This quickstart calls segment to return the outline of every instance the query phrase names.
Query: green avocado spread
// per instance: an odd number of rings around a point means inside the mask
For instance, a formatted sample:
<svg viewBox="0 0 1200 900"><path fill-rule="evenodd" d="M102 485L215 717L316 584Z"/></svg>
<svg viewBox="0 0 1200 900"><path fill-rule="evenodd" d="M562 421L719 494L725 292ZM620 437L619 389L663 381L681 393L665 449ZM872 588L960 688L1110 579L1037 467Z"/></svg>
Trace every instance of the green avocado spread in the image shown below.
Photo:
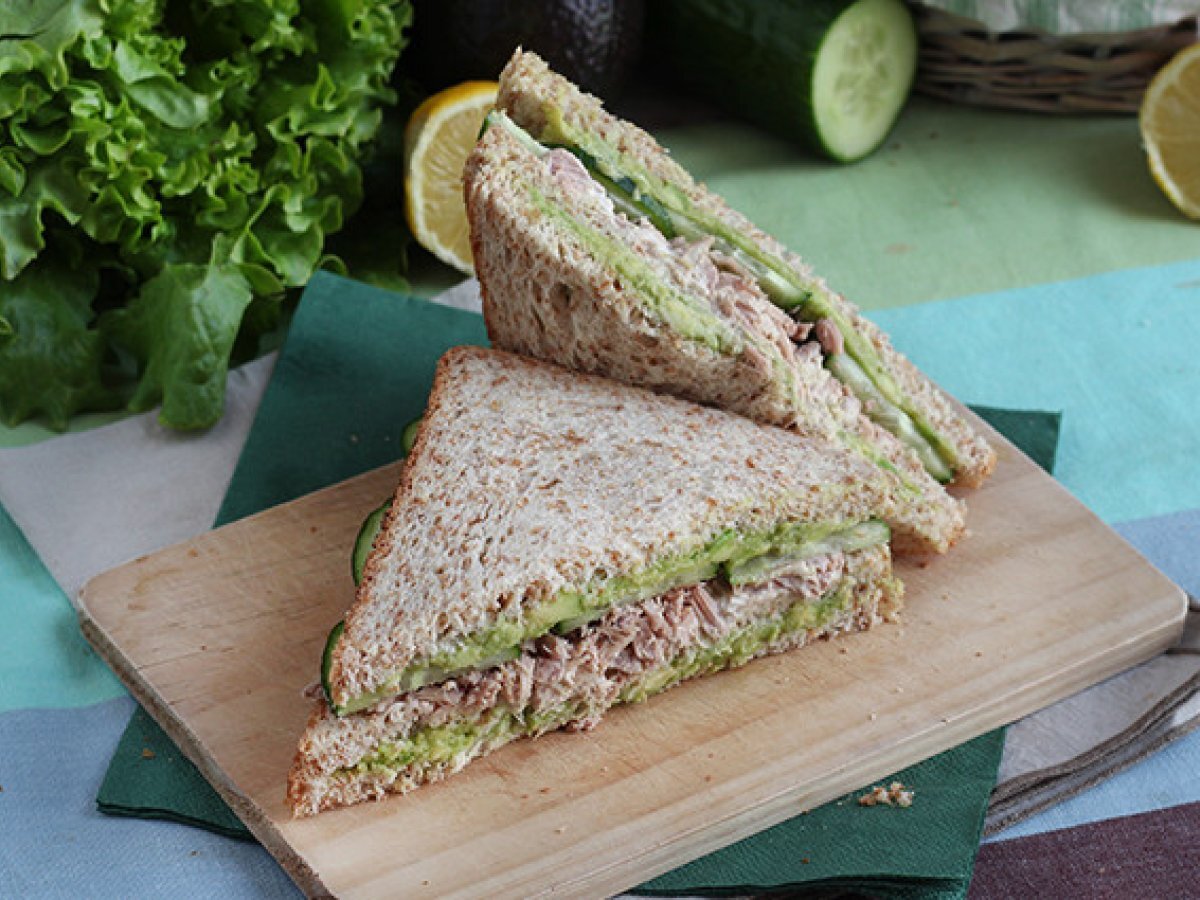
<svg viewBox="0 0 1200 900"><path fill-rule="evenodd" d="M639 255L599 230L581 223L558 204L550 201L536 189L530 187L531 197L539 210L556 221L573 234L597 256L613 267L623 280L636 289L647 301L653 314L664 321L675 331L686 338L705 345L721 353L737 352L742 344L741 336L697 298L673 288L648 266Z"/></svg>
<svg viewBox="0 0 1200 900"><path fill-rule="evenodd" d="M462 671L491 667L519 656L521 643L555 630L568 631L599 616L613 606L639 602L677 587L699 583L723 575L738 583L763 579L751 577L756 567L843 550L850 551L884 543L891 537L887 526L877 520L848 526L843 523L783 523L762 533L740 533L728 529L694 550L662 558L639 572L599 579L585 586L560 590L552 599L526 610L524 617L499 620L486 629L467 636L453 648L419 660L383 681L376 689L333 709L340 715L361 711L384 698L444 680Z"/></svg>
<svg viewBox="0 0 1200 900"><path fill-rule="evenodd" d="M339 770L337 774L348 776L371 773L393 774L410 766L425 767L449 762L478 746L486 744L497 745L520 737L542 733L560 727L582 714L578 706L568 703L545 711L514 710L501 706L485 712L481 719L418 729L402 739L380 743L356 765ZM715 644L690 649L665 665L646 673L625 687L619 695L619 702L640 702L688 678L722 669L741 666L753 659L763 648L779 640L802 632L823 629L853 604L853 585L845 579L839 586L816 602L800 601L776 617L736 630Z"/></svg>

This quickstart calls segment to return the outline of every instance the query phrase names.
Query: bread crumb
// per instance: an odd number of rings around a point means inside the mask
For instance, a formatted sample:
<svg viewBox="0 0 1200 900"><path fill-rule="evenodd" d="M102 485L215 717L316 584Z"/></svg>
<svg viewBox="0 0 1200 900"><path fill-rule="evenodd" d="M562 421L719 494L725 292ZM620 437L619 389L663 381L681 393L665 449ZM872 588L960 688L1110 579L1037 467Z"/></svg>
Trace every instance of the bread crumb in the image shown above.
<svg viewBox="0 0 1200 900"><path fill-rule="evenodd" d="M981 651L976 651L975 654L976 657L981 657L983 656L983 652Z"/></svg>
<svg viewBox="0 0 1200 900"><path fill-rule="evenodd" d="M566 826L560 826L555 829L555 834L563 834L566 830Z"/></svg>
<svg viewBox="0 0 1200 900"><path fill-rule="evenodd" d="M876 721L878 717L877 713L875 712L871 712L869 716L870 721Z"/></svg>
<svg viewBox="0 0 1200 900"><path fill-rule="evenodd" d="M143 748L141 755L143 759L154 759L156 755L154 751L149 748Z"/></svg>
<svg viewBox="0 0 1200 900"><path fill-rule="evenodd" d="M858 798L859 806L870 807L878 805L884 805L905 808L910 807L913 801L914 791L906 788L901 782L894 781L886 789L882 786L875 786L872 790Z"/></svg>
<svg viewBox="0 0 1200 900"><path fill-rule="evenodd" d="M429 879L424 879L420 882L422 886L428 886L431 884L430 883Z"/></svg>
<svg viewBox="0 0 1200 900"><path fill-rule="evenodd" d="M539 793L543 794L547 794L552 790L548 787L544 787L539 789Z"/></svg>

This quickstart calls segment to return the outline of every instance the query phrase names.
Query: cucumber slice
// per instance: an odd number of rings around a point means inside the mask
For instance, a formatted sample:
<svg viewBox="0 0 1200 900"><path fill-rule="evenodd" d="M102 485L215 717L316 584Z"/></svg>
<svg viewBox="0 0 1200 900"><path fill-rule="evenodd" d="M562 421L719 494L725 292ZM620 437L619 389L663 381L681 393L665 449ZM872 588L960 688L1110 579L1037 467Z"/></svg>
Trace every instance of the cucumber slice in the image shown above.
<svg viewBox="0 0 1200 900"><path fill-rule="evenodd" d="M390 499L369 514L362 524L355 541L351 560L353 580L356 586L361 583L366 562L382 524L383 517L391 507Z"/></svg>
<svg viewBox="0 0 1200 900"><path fill-rule="evenodd" d="M407 424L402 432L401 439L401 447L402 453L406 456L410 453L415 442L424 416L420 416Z"/></svg>
<svg viewBox="0 0 1200 900"><path fill-rule="evenodd" d="M889 401L877 388L865 371L849 353L829 354L825 359L825 364L831 373L850 388L863 403L864 410L870 419L894 434L901 442L916 452L922 464L932 477L943 483L947 483L953 479L954 471L905 410Z"/></svg>
<svg viewBox="0 0 1200 900"><path fill-rule="evenodd" d="M889 527L881 521L869 520L845 530L805 544L789 552L763 555L727 567L726 576L732 586L737 586L768 581L777 573L801 561L837 552L853 552L886 543L891 535Z"/></svg>
<svg viewBox="0 0 1200 900"><path fill-rule="evenodd" d="M917 58L917 36L911 15L901 0L862 0L849 6L832 24L818 48L811 78L811 129L823 153L840 162L852 162L867 156L883 143L898 117L913 83Z"/></svg>
<svg viewBox="0 0 1200 900"><path fill-rule="evenodd" d="M363 522L356 537L351 557L352 573L355 585L360 584L366 562L382 524L383 517L391 506L391 499L389 499L372 511ZM423 417L419 417L408 424L403 430L401 437L401 448L404 455L410 453Z"/></svg>
<svg viewBox="0 0 1200 900"><path fill-rule="evenodd" d="M332 662L333 651L344 630L344 621L339 621L330 631L322 654L321 675L321 682L328 704L337 714L338 710L333 702L329 675Z"/></svg>

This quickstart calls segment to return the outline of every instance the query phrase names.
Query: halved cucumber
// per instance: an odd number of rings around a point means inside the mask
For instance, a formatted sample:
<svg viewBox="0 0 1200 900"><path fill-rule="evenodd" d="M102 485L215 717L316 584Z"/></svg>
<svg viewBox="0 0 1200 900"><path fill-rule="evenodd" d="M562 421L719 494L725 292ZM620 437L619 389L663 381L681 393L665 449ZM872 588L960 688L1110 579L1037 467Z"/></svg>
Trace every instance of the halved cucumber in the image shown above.
<svg viewBox="0 0 1200 900"><path fill-rule="evenodd" d="M382 523L383 518L392 503L390 498L380 506L372 511L362 523L354 544L351 561L354 582L357 586L361 581L364 567ZM401 434L401 450L405 456L411 452L423 417L418 417L406 425Z"/></svg>
<svg viewBox="0 0 1200 900"><path fill-rule="evenodd" d="M884 142L911 89L916 69L917 32L911 15L902 0L760 0L754 3L730 3L726 0L662 0L650 5L651 41L665 58L670 71L731 110L776 133L807 142L815 151L847 163L864 157Z"/></svg>
<svg viewBox="0 0 1200 900"><path fill-rule="evenodd" d="M836 161L851 162L865 157L883 143L899 115L913 83L917 59L917 34L910 12L900 0L858 0L835 19L816 51L811 77L811 130L820 149Z"/></svg>

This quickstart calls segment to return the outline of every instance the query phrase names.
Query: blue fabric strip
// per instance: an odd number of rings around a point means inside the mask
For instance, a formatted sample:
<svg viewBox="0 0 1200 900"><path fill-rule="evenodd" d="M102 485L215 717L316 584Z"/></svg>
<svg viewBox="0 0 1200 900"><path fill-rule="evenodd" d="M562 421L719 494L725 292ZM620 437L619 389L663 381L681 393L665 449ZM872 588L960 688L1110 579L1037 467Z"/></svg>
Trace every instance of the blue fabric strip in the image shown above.
<svg viewBox="0 0 1200 900"><path fill-rule="evenodd" d="M1200 507L1200 479L1195 475L1200 439L1200 260L1160 267L1130 270L1070 281L872 313L872 318L891 334L893 342L936 381L965 402L1007 407L1062 410L1064 419L1055 476L1105 521L1117 522Z"/></svg>
<svg viewBox="0 0 1200 900"><path fill-rule="evenodd" d="M52 898L212 898L218 900L245 898L298 898L300 893L268 853L256 843L232 840L196 828L142 819L113 819L95 811L94 795L134 705L130 698L122 698L79 709L9 711L0 717L0 896Z"/></svg>

